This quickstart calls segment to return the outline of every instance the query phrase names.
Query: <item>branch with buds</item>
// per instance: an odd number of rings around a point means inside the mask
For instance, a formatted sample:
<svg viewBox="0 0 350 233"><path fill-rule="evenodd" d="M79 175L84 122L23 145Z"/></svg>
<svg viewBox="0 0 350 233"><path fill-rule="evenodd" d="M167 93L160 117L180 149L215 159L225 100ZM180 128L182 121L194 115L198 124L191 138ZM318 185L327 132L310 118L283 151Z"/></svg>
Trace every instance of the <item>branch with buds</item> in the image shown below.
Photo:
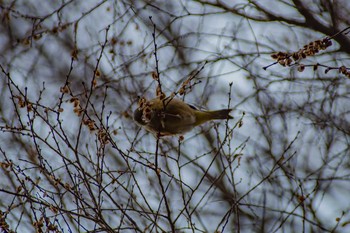
<svg viewBox="0 0 350 233"><path fill-rule="evenodd" d="M348 34L350 27L348 27L343 30L330 37L326 37L320 40L313 41L306 45L302 48L295 52L276 52L271 55L272 59L276 60L276 62L262 68L266 70L270 67L276 64L289 67L292 66L298 66L297 70L300 72L304 71L306 67L313 67L314 72L319 67L325 67L325 73L327 73L331 70L338 70L342 74L349 78L350 78L350 69L345 66L337 67L332 67L320 64L319 63L307 65L300 63L300 61L308 57L314 56L323 50L325 50L333 44L331 40L342 33Z"/></svg>

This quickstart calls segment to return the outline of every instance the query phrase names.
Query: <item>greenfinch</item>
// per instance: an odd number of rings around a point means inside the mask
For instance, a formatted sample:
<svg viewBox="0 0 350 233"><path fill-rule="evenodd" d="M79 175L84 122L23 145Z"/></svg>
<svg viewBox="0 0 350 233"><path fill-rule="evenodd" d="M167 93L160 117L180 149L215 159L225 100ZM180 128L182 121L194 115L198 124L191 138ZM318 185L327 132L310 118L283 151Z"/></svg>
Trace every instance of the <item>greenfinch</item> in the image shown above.
<svg viewBox="0 0 350 233"><path fill-rule="evenodd" d="M133 118L138 125L143 126L147 130L155 134L160 136L181 135L191 130L195 127L209 121L219 119L223 120L226 119L233 119L233 117L229 114L232 109L225 109L213 111L202 111L186 103L179 99L167 97L163 99L157 98L147 101L144 98L140 99L138 108L134 112Z"/></svg>

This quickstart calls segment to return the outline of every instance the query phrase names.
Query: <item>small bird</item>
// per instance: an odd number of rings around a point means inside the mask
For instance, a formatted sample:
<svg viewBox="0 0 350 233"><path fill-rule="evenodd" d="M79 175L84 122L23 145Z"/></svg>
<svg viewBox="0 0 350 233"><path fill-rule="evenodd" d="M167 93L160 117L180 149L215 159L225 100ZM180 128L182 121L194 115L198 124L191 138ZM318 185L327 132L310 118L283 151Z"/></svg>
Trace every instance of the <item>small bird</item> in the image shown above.
<svg viewBox="0 0 350 233"><path fill-rule="evenodd" d="M209 121L219 119L223 120L226 119L233 119L233 117L229 114L232 109L225 109L213 111L203 111L199 110L193 106L186 103L179 99L168 97L163 99L157 98L147 101L143 98L140 99L138 108L134 112L134 119L137 124L144 127L147 130L159 136L166 136L183 134L191 130L195 127Z"/></svg>

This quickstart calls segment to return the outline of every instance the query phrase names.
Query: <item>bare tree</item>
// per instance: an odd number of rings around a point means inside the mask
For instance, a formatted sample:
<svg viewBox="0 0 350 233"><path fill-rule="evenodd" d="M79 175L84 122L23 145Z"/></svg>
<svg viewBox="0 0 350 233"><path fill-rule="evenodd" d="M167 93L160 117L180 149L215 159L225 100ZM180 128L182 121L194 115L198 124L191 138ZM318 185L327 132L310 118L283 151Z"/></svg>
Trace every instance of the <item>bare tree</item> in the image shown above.
<svg viewBox="0 0 350 233"><path fill-rule="evenodd" d="M81 0L59 1L28 1L0 1L1 17L0 31L1 139L0 228L2 232L21 232L28 231L49 232L349 232L350 154L349 54L350 50L349 25L350 3L345 0L200 1L85 1ZM182 136L158 137L137 126L132 118L139 97L154 98L158 94L175 97L204 109L233 108L234 120L209 122Z"/></svg>

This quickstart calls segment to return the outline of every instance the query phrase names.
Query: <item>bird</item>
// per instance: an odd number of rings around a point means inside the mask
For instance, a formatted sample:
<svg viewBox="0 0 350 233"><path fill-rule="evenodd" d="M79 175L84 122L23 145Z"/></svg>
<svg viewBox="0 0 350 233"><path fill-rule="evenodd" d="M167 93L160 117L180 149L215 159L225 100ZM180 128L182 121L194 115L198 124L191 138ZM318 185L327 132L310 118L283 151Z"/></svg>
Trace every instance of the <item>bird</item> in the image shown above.
<svg viewBox="0 0 350 233"><path fill-rule="evenodd" d="M134 110L133 118L136 123L155 135L162 136L182 135L187 132L192 130L195 127L212 120L218 120L232 119L234 118L229 114L233 109L225 109L210 111L203 111L177 98L168 96L162 99L158 97L148 101L144 98L140 98L138 108Z"/></svg>

